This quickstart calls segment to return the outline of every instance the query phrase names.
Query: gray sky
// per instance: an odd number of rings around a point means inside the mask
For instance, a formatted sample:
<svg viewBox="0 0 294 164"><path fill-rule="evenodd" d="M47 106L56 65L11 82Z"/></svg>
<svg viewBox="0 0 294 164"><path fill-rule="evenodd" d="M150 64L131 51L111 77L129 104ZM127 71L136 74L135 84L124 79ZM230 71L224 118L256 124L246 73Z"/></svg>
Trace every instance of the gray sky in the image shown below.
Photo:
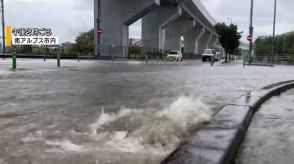
<svg viewBox="0 0 294 164"><path fill-rule="evenodd" d="M75 37L81 32L87 31L93 27L94 17L93 0L5 0L5 10L6 25L11 25L14 27L42 27L51 28L54 35L59 36L61 42L70 41L74 41Z"/></svg>
<svg viewBox="0 0 294 164"><path fill-rule="evenodd" d="M93 27L94 18L93 13L93 0L5 0L6 16L6 24L15 27L48 27L52 28L54 34L60 37L61 42L68 41L73 41L79 32L87 31ZM249 15L249 10L250 0L201 0L204 5L213 17L219 22L231 23L227 18L233 19L233 23L238 24L240 31L244 31L244 35L241 41L245 41L248 33ZM273 13L273 8L274 0L255 0L255 10L254 17L255 35L271 35L272 31ZM294 0L278 0L277 23L277 32L278 34L294 30L294 14L292 14L294 7ZM140 21L130 27L130 37L139 38L141 32Z"/></svg>
<svg viewBox="0 0 294 164"><path fill-rule="evenodd" d="M249 30L250 0L201 0L202 2L213 17L219 22L224 22L229 23L231 22L227 18L233 19L233 23L238 24L240 31L244 31L242 41L246 41L246 38ZM254 17L253 23L255 36L262 35L272 35L273 27L274 4L274 0L254 0ZM294 14L292 14L294 7L294 0L277 0L277 23L276 30L278 34L279 34L294 30Z"/></svg>

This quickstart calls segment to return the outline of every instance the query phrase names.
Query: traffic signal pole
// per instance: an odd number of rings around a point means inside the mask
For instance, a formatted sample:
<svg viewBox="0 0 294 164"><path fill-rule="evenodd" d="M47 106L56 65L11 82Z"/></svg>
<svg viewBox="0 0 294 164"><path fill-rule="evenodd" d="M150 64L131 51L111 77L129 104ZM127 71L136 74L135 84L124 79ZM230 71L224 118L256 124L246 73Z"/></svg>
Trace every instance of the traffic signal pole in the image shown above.
<svg viewBox="0 0 294 164"><path fill-rule="evenodd" d="M97 56L98 58L101 54L101 37L100 39L101 34L99 30L101 29L100 25L101 27L101 0L98 0L98 17L96 18L97 24L97 29L96 33L97 37Z"/></svg>
<svg viewBox="0 0 294 164"><path fill-rule="evenodd" d="M276 23L276 9L277 1L275 0L274 5L274 16L273 27L273 31L272 46L272 66L274 66L275 60L274 62L275 58L275 37Z"/></svg>
<svg viewBox="0 0 294 164"><path fill-rule="evenodd" d="M4 11L4 0L1 0L1 4L2 18L2 38L3 42L2 40L3 49L1 50L3 50L3 54L5 54L6 50L4 49L6 48L5 41L5 26Z"/></svg>
<svg viewBox="0 0 294 164"><path fill-rule="evenodd" d="M253 28L254 30L253 23L253 4L254 6L253 0L251 0L251 4L250 15L250 21L249 30L249 34L252 38L253 36ZM253 45L253 41L252 39L248 42L250 42L249 47L249 65L251 65L252 61L252 55Z"/></svg>

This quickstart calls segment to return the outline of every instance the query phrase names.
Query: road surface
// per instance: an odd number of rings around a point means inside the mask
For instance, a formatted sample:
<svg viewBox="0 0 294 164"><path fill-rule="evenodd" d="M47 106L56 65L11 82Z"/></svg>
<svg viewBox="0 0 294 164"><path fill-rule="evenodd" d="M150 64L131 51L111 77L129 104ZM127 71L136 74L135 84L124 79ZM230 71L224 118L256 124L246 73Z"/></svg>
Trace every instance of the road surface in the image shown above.
<svg viewBox="0 0 294 164"><path fill-rule="evenodd" d="M56 60L22 60L18 59L18 71L14 72L10 71L11 59L4 60L0 59L0 164L24 164L28 163L59 164L69 163L73 164L84 163L112 164L121 163L138 164L158 163L174 150L179 143L194 132L204 122L209 121L212 117L224 104L241 95L269 84L281 81L294 79L294 71L292 66L262 67L249 67L243 68L241 64L225 64L217 63L211 68L209 63L203 64L199 61L185 61L181 63L160 63L152 62L147 65L142 62L83 61L79 62L73 60L61 61L61 68L56 68Z"/></svg>

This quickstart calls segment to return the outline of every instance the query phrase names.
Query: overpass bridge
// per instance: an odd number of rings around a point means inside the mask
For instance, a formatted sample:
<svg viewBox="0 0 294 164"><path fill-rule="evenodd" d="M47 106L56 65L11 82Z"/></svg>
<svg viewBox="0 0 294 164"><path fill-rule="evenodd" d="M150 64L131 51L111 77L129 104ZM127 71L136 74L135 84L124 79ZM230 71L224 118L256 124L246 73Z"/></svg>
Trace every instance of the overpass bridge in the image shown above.
<svg viewBox="0 0 294 164"><path fill-rule="evenodd" d="M101 49L106 46L116 47L116 52L112 52L123 57L127 57L128 50L123 47L128 47L129 41L129 26L138 20L142 18L142 47L160 50L180 50L181 46L181 37L184 36L184 53L199 54L203 52L205 48L210 48L215 46L218 42L218 36L214 28L215 21L199 0L99 0L94 0L95 16L95 31L98 31L98 18L100 18L100 28L103 29L103 33L99 35L95 35L95 40L96 54L100 53L101 56L108 56L110 55Z"/></svg>

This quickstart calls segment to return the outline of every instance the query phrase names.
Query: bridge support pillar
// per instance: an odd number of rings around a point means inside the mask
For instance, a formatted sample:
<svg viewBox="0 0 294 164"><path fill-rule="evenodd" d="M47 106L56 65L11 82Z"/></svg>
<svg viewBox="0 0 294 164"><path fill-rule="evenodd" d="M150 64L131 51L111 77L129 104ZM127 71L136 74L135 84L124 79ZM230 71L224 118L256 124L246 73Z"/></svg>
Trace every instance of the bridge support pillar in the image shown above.
<svg viewBox="0 0 294 164"><path fill-rule="evenodd" d="M186 32L194 28L195 28L196 23L194 20L190 20L186 18L181 17L176 21L172 23L166 27L166 35L165 40L166 38L165 45L165 49L172 50L181 50L181 36Z"/></svg>
<svg viewBox="0 0 294 164"><path fill-rule="evenodd" d="M199 54L198 49L198 44L201 37L202 39L203 34L205 33L205 29L201 27L198 26L188 31L184 34L184 53L189 54L196 55L194 54Z"/></svg>
<svg viewBox="0 0 294 164"><path fill-rule="evenodd" d="M215 47L218 41L218 36L214 35L212 35L212 38L209 43L209 47L211 48Z"/></svg>
<svg viewBox="0 0 294 164"><path fill-rule="evenodd" d="M214 46L218 46L217 45L221 43L219 43L219 39L218 36L214 43Z"/></svg>
<svg viewBox="0 0 294 164"><path fill-rule="evenodd" d="M165 36L166 34L165 27L172 22L173 22L178 19L181 15L182 14L182 10L180 8L172 6L161 6L142 18L142 47L145 48L151 48L160 50L164 50Z"/></svg>
<svg viewBox="0 0 294 164"><path fill-rule="evenodd" d="M199 41L199 44L198 51L200 54L204 52L205 49L210 48L209 45L210 40L212 39L212 35L211 33L206 31L203 35Z"/></svg>
<svg viewBox="0 0 294 164"><path fill-rule="evenodd" d="M110 50L103 46L112 47L113 51L112 52L112 56L127 57L128 51L127 47L128 45L129 33L128 27L133 23L156 8L160 5L159 0L101 0L101 19L100 28L104 31L100 36L100 45L97 44L98 38L96 33L98 29L97 24L98 15L99 11L98 4L98 0L94 0L95 24L95 35L96 55L100 50L100 56L106 56L110 57L109 51L104 51L104 49Z"/></svg>

